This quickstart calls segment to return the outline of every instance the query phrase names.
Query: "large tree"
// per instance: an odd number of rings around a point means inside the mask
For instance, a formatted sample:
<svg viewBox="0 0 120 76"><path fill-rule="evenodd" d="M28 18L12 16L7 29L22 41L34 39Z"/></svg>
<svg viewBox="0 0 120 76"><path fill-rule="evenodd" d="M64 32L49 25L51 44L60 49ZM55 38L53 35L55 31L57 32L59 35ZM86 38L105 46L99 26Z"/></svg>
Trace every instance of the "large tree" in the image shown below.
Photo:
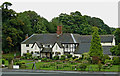
<svg viewBox="0 0 120 76"><path fill-rule="evenodd" d="M90 56L97 56L102 57L103 55L103 50L101 44L101 40L98 33L98 28L97 27L93 27L94 32L93 33L91 42L90 51L89 52Z"/></svg>

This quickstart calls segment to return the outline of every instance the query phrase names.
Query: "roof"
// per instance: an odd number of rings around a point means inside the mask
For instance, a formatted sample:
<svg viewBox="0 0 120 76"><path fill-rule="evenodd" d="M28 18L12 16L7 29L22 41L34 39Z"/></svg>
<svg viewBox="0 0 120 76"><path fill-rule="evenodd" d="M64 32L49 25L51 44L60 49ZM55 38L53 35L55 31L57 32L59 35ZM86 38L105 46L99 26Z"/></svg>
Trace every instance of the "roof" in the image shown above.
<svg viewBox="0 0 120 76"><path fill-rule="evenodd" d="M34 44L36 42L39 47L43 46L40 44L48 44L55 45L53 44L58 43L61 48L63 46L60 44L65 43L74 43L74 40L72 36L71 37L71 33L63 33L63 34L59 36L58 37L56 33L49 33L47 34L34 34L32 35L27 39L22 42L22 44ZM73 34L74 37L77 43L79 43L79 47L78 45L76 52L75 50L75 53L84 53L89 51L90 47L91 39L92 39L92 35L85 35ZM113 40L114 36L112 35L100 35L101 41L103 43L111 43ZM103 46L103 53L106 54L111 54L109 50L111 47L109 46ZM50 48L45 48L44 47L43 52L49 52L50 50Z"/></svg>
<svg viewBox="0 0 120 76"><path fill-rule="evenodd" d="M72 38L70 34L71 33L67 33L60 35L58 38L56 33L52 34L34 34L29 38L23 41L22 44L33 44L34 42L38 42L44 44L54 44L55 42L62 43L74 43Z"/></svg>
<svg viewBox="0 0 120 76"><path fill-rule="evenodd" d="M81 43L79 44L80 46L79 45L75 52L75 54L82 54L86 52L89 52L90 48L90 45L92 44L88 43ZM103 50L103 54L113 55L112 54L110 51L110 48L113 46L102 46Z"/></svg>
<svg viewBox="0 0 120 76"><path fill-rule="evenodd" d="M52 48L43 48L41 52L52 52Z"/></svg>
<svg viewBox="0 0 120 76"><path fill-rule="evenodd" d="M84 35L74 34L74 36L77 42L79 42L90 43L92 38L92 35ZM107 42L108 42L108 43L113 41L113 39L114 35L100 35L100 38L102 43Z"/></svg>
<svg viewBox="0 0 120 76"><path fill-rule="evenodd" d="M32 46L31 48L33 48L34 44L36 43L40 49L41 46L42 48L42 44L39 44L41 43L36 41Z"/></svg>

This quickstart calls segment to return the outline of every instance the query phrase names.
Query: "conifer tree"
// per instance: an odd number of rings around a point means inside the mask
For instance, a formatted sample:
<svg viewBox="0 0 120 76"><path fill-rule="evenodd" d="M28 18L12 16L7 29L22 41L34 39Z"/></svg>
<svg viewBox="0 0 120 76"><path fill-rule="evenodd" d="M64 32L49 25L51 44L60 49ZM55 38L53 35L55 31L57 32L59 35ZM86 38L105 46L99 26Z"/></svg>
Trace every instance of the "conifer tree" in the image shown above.
<svg viewBox="0 0 120 76"><path fill-rule="evenodd" d="M98 28L97 27L93 27L94 32L93 33L91 42L90 51L89 52L90 56L97 56L102 57L103 55L103 51L101 43L101 40L98 33Z"/></svg>

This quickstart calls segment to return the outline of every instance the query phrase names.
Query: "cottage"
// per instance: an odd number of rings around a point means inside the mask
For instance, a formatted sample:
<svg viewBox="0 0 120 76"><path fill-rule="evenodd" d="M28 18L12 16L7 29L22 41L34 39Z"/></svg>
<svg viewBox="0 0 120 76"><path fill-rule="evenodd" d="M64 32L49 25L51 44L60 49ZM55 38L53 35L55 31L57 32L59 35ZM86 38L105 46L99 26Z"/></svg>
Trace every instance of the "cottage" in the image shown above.
<svg viewBox="0 0 120 76"><path fill-rule="evenodd" d="M42 57L46 57L51 58L57 55L60 56L66 54L72 54L72 56L74 56L81 57L83 53L88 52L90 48L91 38L92 40L92 35L83 35L68 33L62 33L62 26L57 26L57 33L41 34L34 34L29 37L22 42L21 45L21 55L22 57L24 53L33 53L31 54L36 55ZM103 48L103 53L106 54L111 55L110 48L113 46L115 46L115 40L113 35L100 35L101 40L101 44Z"/></svg>

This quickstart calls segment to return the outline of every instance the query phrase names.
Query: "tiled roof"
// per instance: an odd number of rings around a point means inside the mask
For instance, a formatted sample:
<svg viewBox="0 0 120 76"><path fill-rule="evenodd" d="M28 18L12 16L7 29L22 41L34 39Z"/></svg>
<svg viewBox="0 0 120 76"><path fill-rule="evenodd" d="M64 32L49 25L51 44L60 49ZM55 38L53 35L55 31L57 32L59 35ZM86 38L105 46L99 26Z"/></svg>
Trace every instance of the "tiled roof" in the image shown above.
<svg viewBox="0 0 120 76"><path fill-rule="evenodd" d="M41 52L45 52L43 53L48 52L52 52L52 48L43 48Z"/></svg>
<svg viewBox="0 0 120 76"><path fill-rule="evenodd" d="M58 37L56 33L50 34L52 33L48 34L34 34L29 38L28 39L23 41L22 44L32 44L36 42L40 47L42 43L43 44L48 44L55 45L53 44L57 42L58 43L60 47L62 47L61 43L74 43L73 39L72 38L70 33L64 33ZM77 43L79 43L79 45L75 52L76 53L81 53L88 52L90 48L90 44L92 37L92 35L85 35L73 34L74 37ZM113 37L115 36L112 35L100 35L101 41L102 43L109 42L109 43L113 41ZM106 54L111 54L109 50L110 48L110 46L106 46L106 48L104 45L103 49L103 53ZM47 51L51 49L43 49L43 51L47 52Z"/></svg>

